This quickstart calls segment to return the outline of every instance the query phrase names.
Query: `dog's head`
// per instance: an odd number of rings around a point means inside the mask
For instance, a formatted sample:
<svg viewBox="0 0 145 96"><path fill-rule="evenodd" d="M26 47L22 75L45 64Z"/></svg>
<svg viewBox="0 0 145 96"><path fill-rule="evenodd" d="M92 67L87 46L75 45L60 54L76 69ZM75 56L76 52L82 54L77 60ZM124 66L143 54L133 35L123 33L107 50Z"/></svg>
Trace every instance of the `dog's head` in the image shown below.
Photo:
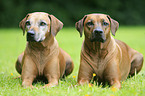
<svg viewBox="0 0 145 96"><path fill-rule="evenodd" d="M57 36L56 35L61 28L62 30L63 24L63 23L55 17L52 15L47 14L49 13L39 12L35 12L33 13L27 14L25 18L19 23L20 28L21 27L23 31L23 36L25 33L25 29L27 32L27 41L30 42L39 42L43 41L46 37L48 33L52 34L53 36Z"/></svg>
<svg viewBox="0 0 145 96"><path fill-rule="evenodd" d="M82 19L77 22L76 23L75 25L77 30L79 31L80 35L80 37L82 37L83 27L84 29L84 33L86 38L90 39L91 42L95 42L95 41L104 43L110 34L110 28L112 33L115 37L115 34L119 26L119 23L111 18L109 15L101 14L88 14L90 15L85 15Z"/></svg>

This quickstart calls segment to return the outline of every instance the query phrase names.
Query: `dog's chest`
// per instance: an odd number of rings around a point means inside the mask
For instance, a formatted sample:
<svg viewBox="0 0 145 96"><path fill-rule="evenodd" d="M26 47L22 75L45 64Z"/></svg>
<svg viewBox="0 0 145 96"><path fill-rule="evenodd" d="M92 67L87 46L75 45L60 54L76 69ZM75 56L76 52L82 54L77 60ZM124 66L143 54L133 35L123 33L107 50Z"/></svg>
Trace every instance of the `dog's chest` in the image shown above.
<svg viewBox="0 0 145 96"><path fill-rule="evenodd" d="M43 50L31 51L31 57L37 68L38 72L39 75L43 75L43 71L45 66L48 61L49 61L50 57L49 54L50 56L50 50L46 49L48 50L45 50L41 51Z"/></svg>
<svg viewBox="0 0 145 96"><path fill-rule="evenodd" d="M105 58L99 58L98 56L94 56L92 59L93 64L95 73L98 75L101 75L103 72L105 68L106 62L105 63Z"/></svg>
<svg viewBox="0 0 145 96"><path fill-rule="evenodd" d="M103 75L103 73L105 69L108 62L108 58L106 57L108 53L108 51L103 49L103 50L98 51L95 53L90 53L92 54L91 59L92 64L93 68L92 66L94 72L98 75L97 76L101 78Z"/></svg>

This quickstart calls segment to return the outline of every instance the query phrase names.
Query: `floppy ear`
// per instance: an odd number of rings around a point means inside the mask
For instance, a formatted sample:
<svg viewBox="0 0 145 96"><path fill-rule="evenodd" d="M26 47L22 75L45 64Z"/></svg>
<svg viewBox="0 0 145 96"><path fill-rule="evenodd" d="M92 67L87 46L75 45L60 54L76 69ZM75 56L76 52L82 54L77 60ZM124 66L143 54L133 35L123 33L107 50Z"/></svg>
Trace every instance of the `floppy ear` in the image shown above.
<svg viewBox="0 0 145 96"><path fill-rule="evenodd" d="M111 29L112 35L116 36L115 35L115 34L119 27L119 24L116 20L112 19L108 14L107 17L109 20L111 24Z"/></svg>
<svg viewBox="0 0 145 96"><path fill-rule="evenodd" d="M21 21L20 20L19 26L23 31L23 35L25 35L25 24L27 19L29 15L28 13L25 18Z"/></svg>
<svg viewBox="0 0 145 96"><path fill-rule="evenodd" d="M51 24L50 27L51 32L53 36L57 36L55 35L62 29L63 25L63 23L54 16L52 15L48 15L50 19Z"/></svg>
<svg viewBox="0 0 145 96"><path fill-rule="evenodd" d="M86 14L82 19L75 23L75 28L76 26L77 31L79 31L80 35L80 37L82 37L82 33L84 25L84 22L87 16Z"/></svg>

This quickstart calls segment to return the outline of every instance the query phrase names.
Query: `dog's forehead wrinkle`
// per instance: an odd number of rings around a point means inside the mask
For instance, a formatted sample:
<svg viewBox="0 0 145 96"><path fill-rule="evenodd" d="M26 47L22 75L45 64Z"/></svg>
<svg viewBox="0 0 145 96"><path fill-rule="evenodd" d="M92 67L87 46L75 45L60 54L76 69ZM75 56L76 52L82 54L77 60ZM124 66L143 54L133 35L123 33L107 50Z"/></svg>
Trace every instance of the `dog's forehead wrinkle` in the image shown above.
<svg viewBox="0 0 145 96"><path fill-rule="evenodd" d="M93 22L93 19L89 19L88 22Z"/></svg>
<svg viewBox="0 0 145 96"><path fill-rule="evenodd" d="M107 15L103 14L99 14L93 13L95 14L89 14L88 17L96 19L104 18L107 19Z"/></svg>
<svg viewBox="0 0 145 96"><path fill-rule="evenodd" d="M41 12L40 13L38 12L38 13L33 13L29 16L29 19L31 19L32 21L35 21L38 22L39 20L43 20L47 22L50 22L50 19L48 18L48 14L45 13L41 13ZM39 13L39 14L38 14Z"/></svg>
<svg viewBox="0 0 145 96"><path fill-rule="evenodd" d="M47 13L41 12L34 12L36 13L32 13L30 14L34 16L38 16L49 15Z"/></svg>

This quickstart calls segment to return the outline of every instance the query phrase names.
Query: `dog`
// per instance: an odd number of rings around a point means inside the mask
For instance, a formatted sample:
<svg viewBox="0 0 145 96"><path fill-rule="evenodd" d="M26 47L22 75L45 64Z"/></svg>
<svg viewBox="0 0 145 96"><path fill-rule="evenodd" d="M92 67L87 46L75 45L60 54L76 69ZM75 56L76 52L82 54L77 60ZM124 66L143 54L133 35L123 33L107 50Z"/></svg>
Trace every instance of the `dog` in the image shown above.
<svg viewBox="0 0 145 96"><path fill-rule="evenodd" d="M140 71L143 65L143 55L135 50L131 48L126 44L123 42L119 40L114 39L112 36L113 34L115 37L115 34L119 26L119 23L113 19L108 15L104 14L100 14L94 13L95 14L90 14L86 15L80 20L75 24L76 28L80 34L80 37L82 37L83 31L84 28L84 33L85 37L81 50L81 55L79 71L78 76L78 84L82 85L85 84L89 83L92 79L96 81L97 80L99 84L101 84L105 85L105 83L109 84L110 86L115 87L118 89L122 88L121 87L121 81L125 80L129 76L133 76ZM96 76L94 75L92 74L96 74Z"/></svg>
<svg viewBox="0 0 145 96"><path fill-rule="evenodd" d="M23 34L25 34L25 29L27 32L27 37L26 35L27 43L25 51L18 57L18 58L15 66L18 73L21 74L22 82L22 86L27 87L32 87L33 89L33 84L32 86L33 81L40 77L45 77L48 82L44 87L52 87L58 85L58 83L59 79L69 75L72 73L74 66L73 62L71 58L65 51L60 48L59 48L57 40L55 38L60 29L61 30L63 26L63 23L54 16L47 13L41 12L35 12L33 13L27 14L25 18L19 23L19 25L22 29L23 30Z"/></svg>

